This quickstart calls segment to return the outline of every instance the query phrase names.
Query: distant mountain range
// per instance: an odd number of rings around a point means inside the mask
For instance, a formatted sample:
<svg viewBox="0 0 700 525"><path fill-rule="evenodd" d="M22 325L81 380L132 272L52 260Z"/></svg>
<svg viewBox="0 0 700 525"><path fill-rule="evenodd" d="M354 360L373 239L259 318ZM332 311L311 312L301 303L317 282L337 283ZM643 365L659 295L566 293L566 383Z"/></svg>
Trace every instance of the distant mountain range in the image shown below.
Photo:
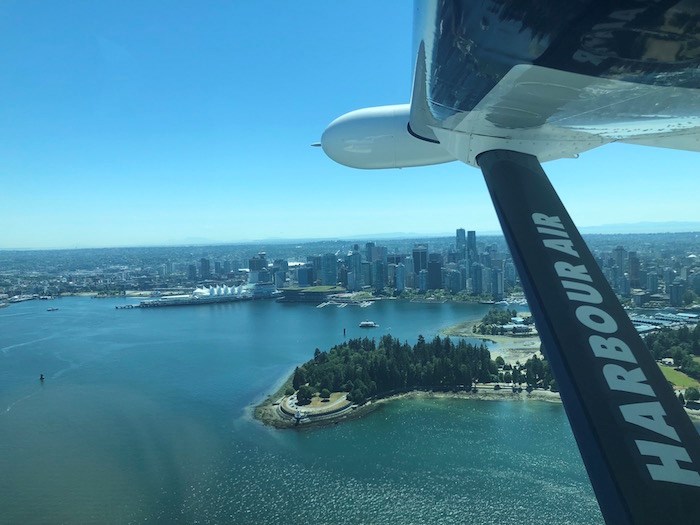
<svg viewBox="0 0 700 525"><path fill-rule="evenodd" d="M700 221L675 221L671 222L647 222L612 224L584 227L580 228L581 233L592 234L599 233L603 234L624 233L632 233L636 234L643 233L670 233L693 232L700 232Z"/></svg>
<svg viewBox="0 0 700 525"><path fill-rule="evenodd" d="M238 244L250 245L265 244L297 244L319 242L346 241L399 240L404 239L425 240L435 238L455 237L455 231L448 232L425 233L405 232L392 232L372 234L344 235L332 237L304 237L290 238L274 237L251 240L234 240L222 241L199 237L191 237L179 239L169 239L161 243L137 245L134 247L183 246L214 246ZM700 221L671 221L667 222L648 222L609 224L594 226L579 227L582 234L650 234L700 232ZM35 250L58 249L86 249L98 247L73 246L71 247L0 247L0 250ZM498 230L477 230L477 236L501 236L502 232Z"/></svg>

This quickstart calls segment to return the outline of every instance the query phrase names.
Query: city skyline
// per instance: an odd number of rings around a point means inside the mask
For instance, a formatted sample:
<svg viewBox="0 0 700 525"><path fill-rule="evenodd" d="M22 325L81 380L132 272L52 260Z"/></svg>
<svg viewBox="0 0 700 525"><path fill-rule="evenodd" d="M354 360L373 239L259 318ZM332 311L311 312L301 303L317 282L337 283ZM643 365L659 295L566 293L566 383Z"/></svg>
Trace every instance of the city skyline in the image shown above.
<svg viewBox="0 0 700 525"><path fill-rule="evenodd" d="M267 4L143 5L108 2L62 6L31 2L6 3L1 23L0 50L6 59L6 74L0 88L5 103L0 111L0 184L4 193L0 216L0 249L34 249L227 243L277 239L379 238L392 232L413 236L448 235L455 224L487 233L501 232L480 172L457 162L430 167L383 171L360 171L337 165L309 145L319 139L327 123L348 110L409 101L412 71L411 4L403 2L354 2L352 9L312 1L305 10L277 0ZM694 193L696 153L613 144L544 166L578 227L647 223L700 223L700 213Z"/></svg>

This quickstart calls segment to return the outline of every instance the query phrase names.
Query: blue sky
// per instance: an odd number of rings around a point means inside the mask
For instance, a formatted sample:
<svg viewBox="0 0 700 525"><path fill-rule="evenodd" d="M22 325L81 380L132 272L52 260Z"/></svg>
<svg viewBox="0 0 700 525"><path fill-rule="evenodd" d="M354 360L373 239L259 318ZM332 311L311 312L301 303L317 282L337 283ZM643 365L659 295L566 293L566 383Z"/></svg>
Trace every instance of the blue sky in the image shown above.
<svg viewBox="0 0 700 525"><path fill-rule="evenodd" d="M337 2L240 1L230 2L4 1L0 6L0 54L4 70L0 78L0 248L57 248L177 244L189 242L230 242L271 238L351 238L356 235L404 232L423 235L453 232L458 226L485 232L500 229L479 170L459 163L391 171L358 171L335 164L310 143L317 141L326 125L340 114L362 107L409 102L412 70L412 3L404 0ZM700 221L697 199L697 154L613 144L581 155L580 159L555 161L544 166L579 227L616 223Z"/></svg>

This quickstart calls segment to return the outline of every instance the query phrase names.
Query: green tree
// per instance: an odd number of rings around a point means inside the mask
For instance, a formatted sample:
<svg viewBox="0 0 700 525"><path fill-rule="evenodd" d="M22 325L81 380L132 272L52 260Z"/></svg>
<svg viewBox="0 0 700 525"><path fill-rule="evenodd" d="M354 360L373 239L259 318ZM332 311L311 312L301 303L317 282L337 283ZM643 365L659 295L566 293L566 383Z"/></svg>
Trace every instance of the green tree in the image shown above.
<svg viewBox="0 0 700 525"><path fill-rule="evenodd" d="M690 387L685 390L685 399L689 401L695 401L700 400L700 392L697 388L693 387Z"/></svg>
<svg viewBox="0 0 700 525"><path fill-rule="evenodd" d="M326 400L330 399L331 393L327 388L323 388L320 393L320 397L325 400Z"/></svg>
<svg viewBox="0 0 700 525"><path fill-rule="evenodd" d="M302 385L297 392L297 405L305 405L310 403L312 398L314 394L314 389L307 385Z"/></svg>
<svg viewBox="0 0 700 525"><path fill-rule="evenodd" d="M501 367L505 366L505 362L502 356L497 356L495 360L496 365L500 367Z"/></svg>
<svg viewBox="0 0 700 525"><path fill-rule="evenodd" d="M296 367L294 372L293 379L293 389L299 389L303 385L307 383L306 371L304 367Z"/></svg>

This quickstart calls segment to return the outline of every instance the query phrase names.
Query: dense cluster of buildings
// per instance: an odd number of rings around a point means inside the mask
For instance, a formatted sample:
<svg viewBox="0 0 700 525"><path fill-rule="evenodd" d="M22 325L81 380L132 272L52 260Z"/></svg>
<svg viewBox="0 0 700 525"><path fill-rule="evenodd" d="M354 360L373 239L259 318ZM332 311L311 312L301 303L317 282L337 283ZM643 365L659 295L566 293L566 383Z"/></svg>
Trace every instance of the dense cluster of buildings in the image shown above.
<svg viewBox="0 0 700 525"><path fill-rule="evenodd" d="M92 292L107 295L118 294L128 290L187 293L200 286L223 290L252 284L261 289L293 290L322 286L351 292L364 291L375 294L473 297L498 301L519 289L518 275L502 236L479 236L460 227L452 237L413 240L401 239L355 243L344 241L317 241L295 244L279 244L257 245L69 250L37 252L0 252L0 301L19 295L55 296L64 293ZM700 297L700 233L679 234L595 235L586 239L602 270L616 292L627 303L646 307L687 306Z"/></svg>
<svg viewBox="0 0 700 525"><path fill-rule="evenodd" d="M388 247L369 241L362 247L355 243L349 251L307 256L306 262L294 265L291 273L285 268L274 271L275 282L280 287L287 285L302 287L317 285L339 285L350 291L371 290L375 292L391 291L399 294L409 289L422 293L441 289L452 294L464 292L469 295L486 296L501 299L507 290L515 286L517 278L515 268L507 252L500 251L495 244L490 244L482 251L477 249L476 232L458 229L453 247L431 251L427 243L414 244L410 251L389 253ZM276 260L272 269L276 270Z"/></svg>
<svg viewBox="0 0 700 525"><path fill-rule="evenodd" d="M700 267L697 255L691 253L683 258L672 259L669 253L659 253L651 252L639 253L633 249L629 251L619 244L608 254L600 254L597 259L606 277L616 293L622 297L631 299L636 307L668 306L681 307L693 302L694 296L700 294Z"/></svg>

